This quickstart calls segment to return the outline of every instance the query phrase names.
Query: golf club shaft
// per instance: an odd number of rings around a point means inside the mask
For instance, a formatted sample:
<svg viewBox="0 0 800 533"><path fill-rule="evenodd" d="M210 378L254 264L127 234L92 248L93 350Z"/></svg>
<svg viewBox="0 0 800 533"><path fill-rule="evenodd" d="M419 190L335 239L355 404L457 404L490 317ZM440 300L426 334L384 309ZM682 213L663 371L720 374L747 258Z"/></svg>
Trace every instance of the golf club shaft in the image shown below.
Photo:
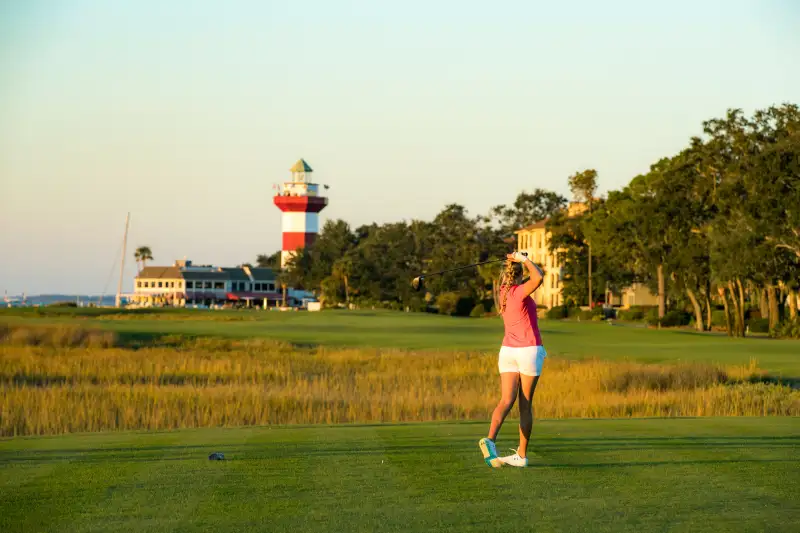
<svg viewBox="0 0 800 533"><path fill-rule="evenodd" d="M487 264L496 263L506 261L506 259L498 259L494 260L486 261L468 265L432 273L424 274L423 273L422 277L426 277L462 270L471 268Z"/></svg>

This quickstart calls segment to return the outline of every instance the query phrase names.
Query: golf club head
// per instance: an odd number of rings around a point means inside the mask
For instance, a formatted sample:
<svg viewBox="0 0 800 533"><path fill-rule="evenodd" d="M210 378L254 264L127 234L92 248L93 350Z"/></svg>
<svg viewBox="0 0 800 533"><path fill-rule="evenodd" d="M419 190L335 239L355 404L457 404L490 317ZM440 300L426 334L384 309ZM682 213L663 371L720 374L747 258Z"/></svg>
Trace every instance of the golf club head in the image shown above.
<svg viewBox="0 0 800 533"><path fill-rule="evenodd" d="M421 291L424 286L424 276L420 276L413 279L411 284L413 289L416 291Z"/></svg>

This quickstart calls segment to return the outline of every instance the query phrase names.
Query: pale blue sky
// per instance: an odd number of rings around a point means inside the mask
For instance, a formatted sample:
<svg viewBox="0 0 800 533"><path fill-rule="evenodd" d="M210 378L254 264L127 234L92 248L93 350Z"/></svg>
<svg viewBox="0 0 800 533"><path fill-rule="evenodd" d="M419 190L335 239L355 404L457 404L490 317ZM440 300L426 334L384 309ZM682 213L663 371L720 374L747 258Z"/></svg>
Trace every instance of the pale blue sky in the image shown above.
<svg viewBox="0 0 800 533"><path fill-rule="evenodd" d="M304 156L315 169L318 180L331 186L322 221L341 217L353 225L434 216L446 203L462 203L474 214L487 212L492 205L512 201L518 192L543 186L567 194L566 176L589 166L599 170L601 191L622 186L660 157L677 152L708 118L722 115L729 106L751 110L800 98L800 7L791 0L741 1L402 1L220 1L7 0L0 4L0 290L18 293L115 291L116 275L106 284L120 245L126 211L133 213L128 254L139 244L151 245L158 264L186 256L198 262L233 265L280 248L280 213L272 203L272 185L286 179L293 161ZM125 289L130 290L136 265L129 261Z"/></svg>

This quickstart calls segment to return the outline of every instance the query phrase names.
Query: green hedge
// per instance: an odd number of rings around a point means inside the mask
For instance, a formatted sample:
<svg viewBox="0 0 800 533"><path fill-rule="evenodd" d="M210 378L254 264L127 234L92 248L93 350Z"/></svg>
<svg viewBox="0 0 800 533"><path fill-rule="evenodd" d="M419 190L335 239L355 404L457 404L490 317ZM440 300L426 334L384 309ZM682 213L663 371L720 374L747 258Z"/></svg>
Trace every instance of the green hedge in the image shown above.
<svg viewBox="0 0 800 533"><path fill-rule="evenodd" d="M692 315L684 310L674 309L666 312L663 318L659 319L657 308L653 308L647 311L645 319L648 325L666 327L677 327L689 325L692 319Z"/></svg>
<svg viewBox="0 0 800 533"><path fill-rule="evenodd" d="M725 312L724 310L712 310L711 320L712 326L721 327L726 327L726 323Z"/></svg>
<svg viewBox="0 0 800 533"><path fill-rule="evenodd" d="M619 310L617 313L617 319L625 321L642 321L645 315L643 311L639 309L629 309L627 310Z"/></svg>
<svg viewBox="0 0 800 533"><path fill-rule="evenodd" d="M751 318L748 322L750 332L757 333L769 333L769 319L763 318Z"/></svg>
<svg viewBox="0 0 800 533"><path fill-rule="evenodd" d="M546 317L549 319L563 319L568 317L568 307L561 305L559 306L555 306L550 309L546 311Z"/></svg>

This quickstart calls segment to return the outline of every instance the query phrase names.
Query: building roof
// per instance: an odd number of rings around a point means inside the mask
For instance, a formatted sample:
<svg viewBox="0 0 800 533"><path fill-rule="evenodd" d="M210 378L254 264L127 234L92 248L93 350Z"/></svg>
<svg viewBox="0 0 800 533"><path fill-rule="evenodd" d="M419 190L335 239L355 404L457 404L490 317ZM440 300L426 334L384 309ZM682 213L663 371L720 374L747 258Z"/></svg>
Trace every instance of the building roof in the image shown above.
<svg viewBox="0 0 800 533"><path fill-rule="evenodd" d="M179 279L183 277L180 267L170 266L166 267L160 266L145 266L136 277L138 278L157 279L161 278L174 279Z"/></svg>
<svg viewBox="0 0 800 533"><path fill-rule="evenodd" d="M182 271L182 277L186 280L215 281L223 281L231 279L229 273L222 271Z"/></svg>
<svg viewBox="0 0 800 533"><path fill-rule="evenodd" d="M313 172L313 170L304 159L300 158L289 170L294 173L297 172Z"/></svg>
<svg viewBox="0 0 800 533"><path fill-rule="evenodd" d="M233 281L249 281L250 279L246 272L241 267L237 267L233 268L223 267L222 269L223 273L227 274L229 279Z"/></svg>
<svg viewBox="0 0 800 533"><path fill-rule="evenodd" d="M187 268L173 265L168 267L160 266L147 266L137 275L135 279L177 279L205 281L237 281L250 282L250 277L243 267L224 267L220 268L210 267L205 268L191 267ZM249 268L253 278L257 282L275 281L277 276L271 268Z"/></svg>
<svg viewBox="0 0 800 533"><path fill-rule="evenodd" d="M276 278L275 272L271 268L256 267L250 269L252 275L255 280L260 282L267 281L274 281Z"/></svg>
<svg viewBox="0 0 800 533"><path fill-rule="evenodd" d="M538 221L533 224L526 227L520 229L514 232L516 234L537 229L544 229L546 226L546 224L549 219L543 219Z"/></svg>

